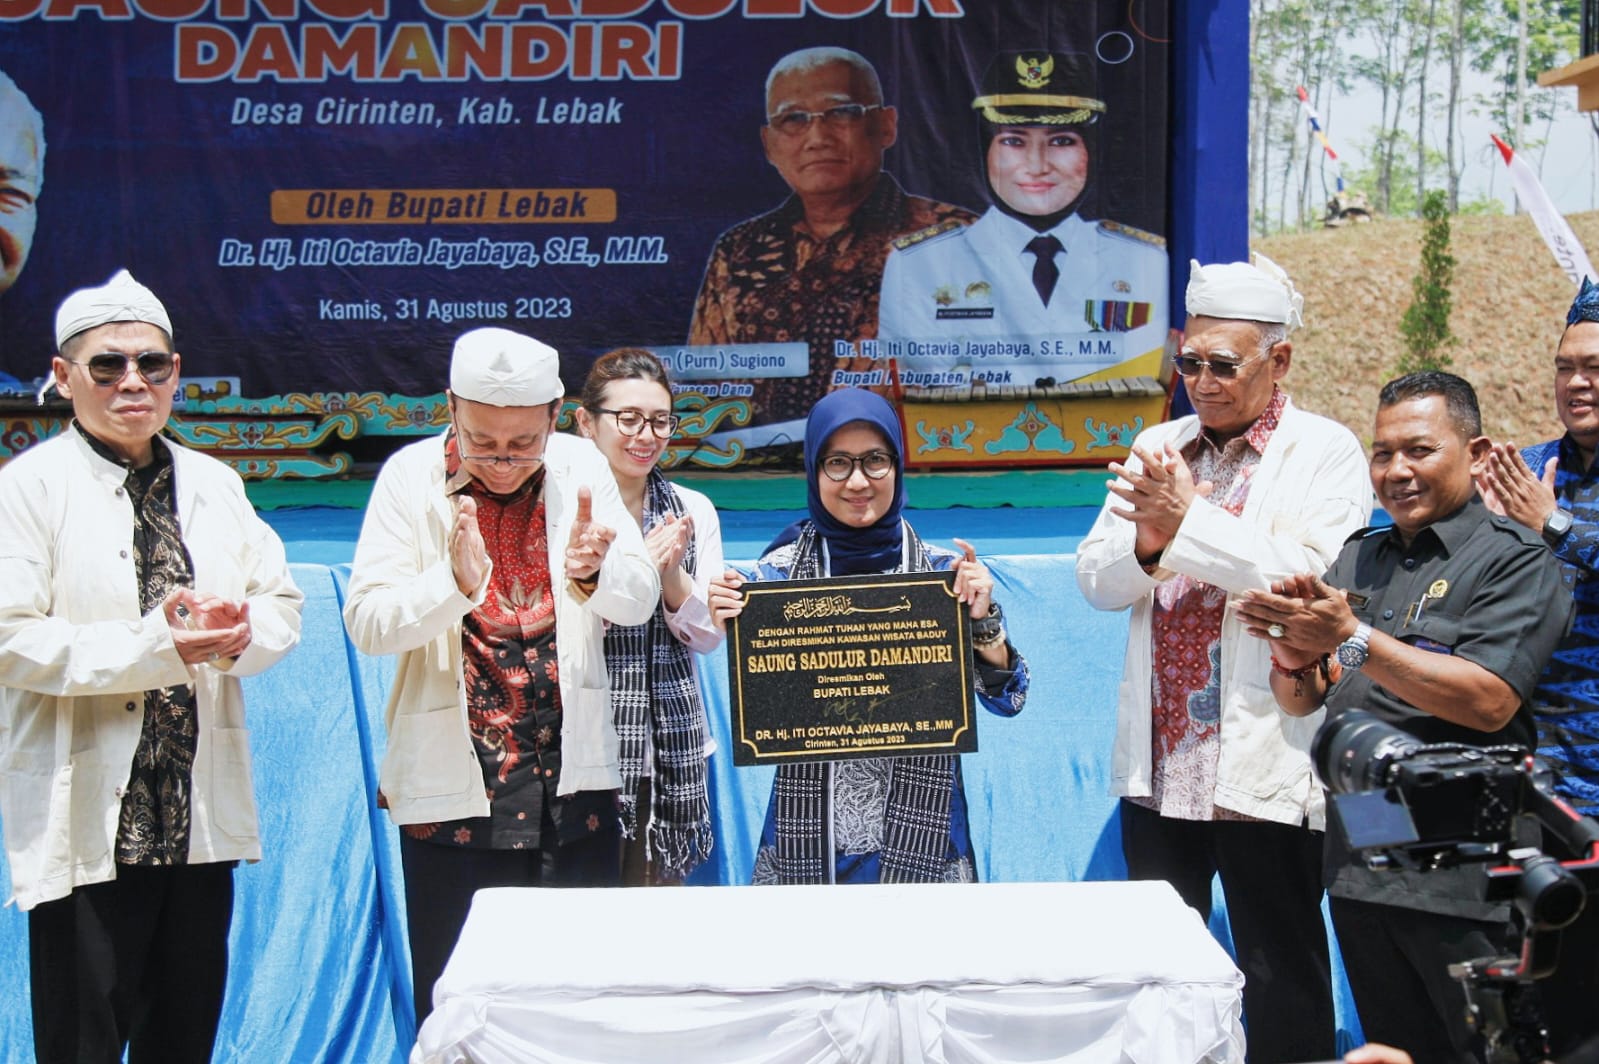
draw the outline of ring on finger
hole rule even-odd
[[[1282,639],[1286,634],[1286,628],[1280,623],[1274,622],[1267,626],[1267,634],[1274,639]]]

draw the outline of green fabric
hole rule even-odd
[[[1104,501],[1107,475],[1105,469],[953,473],[908,473],[906,488],[911,509],[1022,507],[1039,508],[1098,506]],[[671,480],[706,494],[719,510],[799,510],[805,507],[805,492],[801,474],[737,473],[703,474],[681,473],[668,475]],[[323,506],[358,509],[364,507],[371,490],[371,481],[354,479],[306,480],[247,481],[247,494],[258,509]]]
[[[364,509],[371,492],[372,481],[364,479],[285,479],[281,480],[246,480],[245,485],[247,495],[257,510],[271,510],[283,508],[328,507]]]

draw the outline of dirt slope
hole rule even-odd
[[[1365,225],[1259,239],[1254,246],[1284,267],[1305,296],[1306,327],[1294,334],[1295,358],[1285,385],[1299,406],[1345,422],[1363,442],[1369,442],[1377,390],[1393,373],[1405,349],[1398,325],[1412,295],[1412,279],[1419,267],[1421,222],[1388,219]],[[1451,368],[1477,387],[1487,433],[1525,445],[1559,433],[1552,400],[1552,358],[1574,293],[1528,216],[1452,218],[1451,251],[1457,261],[1451,329],[1457,340]],[[1599,260],[1599,212],[1587,212],[1567,218],[1592,260]]]

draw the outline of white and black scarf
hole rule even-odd
[[[689,649],[668,629],[662,604],[658,602],[653,616],[641,626],[610,626],[605,637],[605,651],[612,693],[614,720],[620,741],[621,813],[624,835],[630,839],[638,829],[637,795],[647,750],[653,748],[651,797],[645,850],[663,878],[682,878],[711,852],[714,838],[710,820],[706,780],[705,721]],[[655,469],[646,481],[642,525],[646,532],[664,519],[684,514],[683,505],[670,483]],[[693,577],[697,561],[695,544],[691,538],[681,565]]]
[[[950,801],[957,761],[953,755],[893,758],[886,807],[880,877],[882,882],[941,882],[945,879],[950,827]],[[829,762],[779,765],[775,787],[775,861],[779,883],[826,883],[834,856],[829,850]],[[790,579],[807,579],[822,576],[821,543],[813,524],[806,522],[795,544]],[[925,572],[933,570],[925,547],[907,523],[901,523],[906,545],[897,571]]]

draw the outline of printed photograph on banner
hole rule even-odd
[[[920,395],[970,395],[971,386],[1048,388],[1124,365],[1141,356],[1159,356],[1167,328],[1167,255],[1160,235],[1102,216],[1090,206],[1089,185],[1102,180],[1100,140],[1116,117],[1098,76],[1095,57],[1072,53],[1007,50],[990,61],[971,102],[977,129],[975,158],[985,180],[988,207],[973,225],[939,225],[896,239],[883,276],[877,354],[898,362],[900,384]]]
[[[667,0],[515,7],[422,0],[191,5],[184,12],[91,6],[55,19],[48,0],[20,0],[0,25],[0,171],[0,404],[15,414],[0,459],[66,423],[58,400],[31,405],[53,355],[51,310],[66,293],[125,268],[181,303],[185,379],[175,431],[251,475],[328,475],[376,461],[408,438],[441,430],[447,353],[461,331],[488,324],[518,329],[555,346],[571,383],[603,352],[624,344],[651,348],[672,368],[680,423],[664,465],[699,470],[798,466],[800,426],[813,401],[836,387],[872,387],[899,405],[912,466],[1103,463],[1164,409],[1165,257],[1168,1],[1090,0],[1064,11],[1023,0],[892,0],[816,10],[809,0],[754,4]]]

